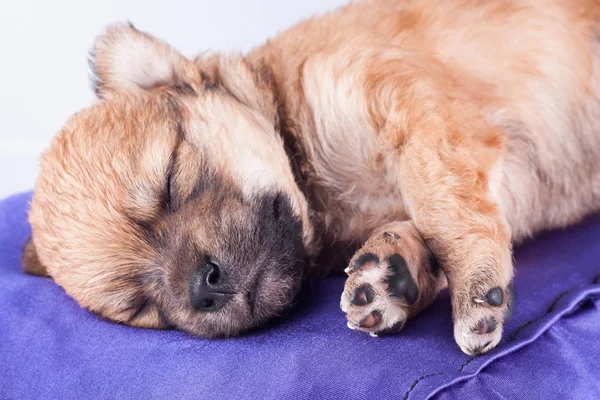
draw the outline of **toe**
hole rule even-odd
[[[343,300],[341,300],[340,303],[340,309],[344,312],[348,312],[348,310],[346,306],[345,305]]]
[[[463,352],[471,356],[481,355],[493,349],[499,343],[501,336],[497,330],[496,332],[488,334],[469,333],[461,337],[455,337],[456,341]]]
[[[473,355],[478,355],[482,354],[486,352],[488,347],[492,344],[492,341],[490,340],[480,345],[476,346],[470,350],[472,356]]]
[[[493,349],[501,341],[502,331],[501,314],[499,311],[494,315],[480,315],[478,319],[473,319],[474,316],[466,317],[455,322],[454,336],[457,343],[463,352],[472,356],[483,354]],[[477,310],[480,314],[482,309]]]
[[[382,330],[377,332],[378,337],[379,336],[383,336],[392,335],[397,333],[401,331],[404,326],[404,320],[400,320],[395,323],[391,326]]]

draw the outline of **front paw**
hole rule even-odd
[[[434,259],[418,233],[411,223],[397,223],[383,232],[372,237],[355,255],[346,271],[350,277],[346,282],[340,305],[343,311],[347,313],[348,328],[363,331],[375,336],[397,333],[403,328],[407,320],[416,315],[432,302],[437,294],[445,285],[445,275],[437,266]]]
[[[483,290],[476,296],[460,295],[454,296],[454,337],[463,352],[473,356],[485,353],[494,348],[501,340],[504,323],[508,321],[512,315],[514,304],[514,292],[512,283],[503,288],[499,286],[494,286],[487,290]]]

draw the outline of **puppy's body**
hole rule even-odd
[[[352,258],[341,306],[348,314],[349,327],[376,334],[398,332],[409,318],[423,310],[447,283],[451,289],[456,341],[469,355],[488,351],[500,341],[503,323],[513,309],[511,243],[543,230],[567,225],[600,208],[600,2],[593,0],[561,1],[376,1],[356,3],[336,12],[300,23],[243,58],[238,56],[185,59],[170,47],[126,25],[111,28],[97,40],[94,64],[100,103],[72,118],[45,155],[32,206],[33,244],[25,255],[30,271],[46,271],[83,305],[113,320],[139,326],[175,326],[201,336],[231,335],[261,323],[288,305],[301,277],[297,267],[303,251],[312,261],[337,246],[336,252],[360,248]],[[317,272],[327,267],[317,261]]]
[[[462,98],[504,136],[501,153],[488,173],[489,188],[511,228],[513,240],[519,240],[540,230],[568,225],[600,207],[600,32],[597,20],[600,3],[591,1],[505,1],[499,2],[375,1],[350,5],[341,11],[301,23],[253,52],[251,58],[268,60],[275,73],[279,95],[287,106],[285,120],[294,139],[301,143],[309,176],[305,178],[316,193],[316,208],[323,212],[328,230],[336,239],[362,242],[377,228],[391,219],[409,219],[401,191],[400,157],[411,157],[402,149],[412,133],[410,129],[382,129],[380,116],[375,116],[374,108],[387,108],[393,88],[383,86],[397,77],[397,84],[407,87],[416,76],[409,69],[418,70],[439,84],[429,95],[449,99]],[[417,105],[403,107],[403,113],[422,112]],[[473,118],[468,109],[459,118]]]

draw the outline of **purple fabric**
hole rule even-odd
[[[221,398],[318,399],[363,398],[418,399],[436,396],[445,399],[516,398],[520,399],[575,398],[600,398],[600,283],[600,216],[590,218],[579,226],[545,235],[516,251],[517,276],[515,280],[516,308],[500,346],[488,354],[474,358],[464,355],[453,341],[449,299],[444,294],[420,317],[410,322],[401,334],[386,338],[372,338],[346,328],[344,315],[339,309],[339,298],[343,285],[341,278],[310,282],[299,305],[287,315],[266,328],[239,338],[224,340],[201,340],[180,332],[136,329],[102,320],[82,309],[50,280],[26,275],[20,271],[20,251],[30,233],[25,214],[30,194],[22,194],[0,202],[0,399],[81,398],[169,398],[188,399]]]

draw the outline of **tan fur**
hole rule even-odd
[[[382,227],[409,220],[422,237],[419,246],[398,251],[408,257],[431,250],[445,272],[452,295],[455,338],[465,353],[487,352],[500,341],[512,275],[511,244],[542,230],[570,225],[600,207],[600,2],[594,0],[417,1],[373,0],[352,4],[338,11],[300,23],[243,57],[218,55],[189,61],[165,44],[128,26],[111,27],[96,43],[93,66],[98,78],[98,94],[104,101],[73,116],[45,154],[31,209],[33,240],[46,271],[83,305],[116,321],[127,322],[139,311],[139,297],[159,296],[132,277],[154,273],[162,253],[145,242],[139,223],[157,232],[176,219],[164,217],[160,197],[173,147],[177,145],[176,189],[180,197],[209,215],[218,214],[213,203],[195,198],[194,186],[204,165],[209,165],[221,181],[250,200],[264,192],[284,192],[302,226],[304,248],[313,260],[331,246],[355,248],[382,233]],[[179,310],[169,321],[182,329],[211,336],[216,329],[231,335],[258,323],[232,311],[225,322]],[[217,252],[230,239],[214,237],[215,231],[192,216],[181,220],[191,241]],[[503,303],[495,308],[480,303],[486,292],[497,286],[505,292]],[[472,328],[485,318],[498,320],[498,331],[476,334]],[[159,326],[159,313],[150,309],[136,325]],[[288,293],[290,282],[271,281],[273,293]],[[414,268],[411,273],[422,289],[432,286]],[[170,308],[185,308],[182,297]],[[290,296],[282,295],[272,302],[278,305]],[[348,293],[357,287],[349,278]],[[227,201],[237,210],[233,194]],[[281,307],[273,305],[265,318]],[[173,280],[186,280],[183,273]]]

